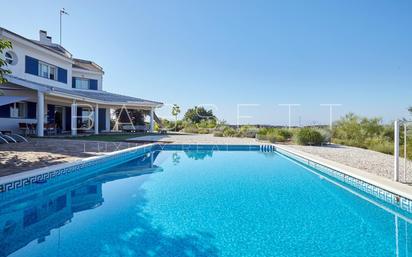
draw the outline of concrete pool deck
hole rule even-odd
[[[185,144],[196,144],[219,145],[227,145],[225,144],[234,145],[250,145],[262,143],[257,141],[256,139],[250,138],[223,137],[215,137],[211,134],[166,134],[164,135],[161,134],[157,135],[152,135],[133,138],[128,139],[128,141],[135,142],[155,142],[162,143]]]
[[[0,144],[0,177],[18,173],[30,170],[58,164],[66,163],[89,157],[96,156],[136,146],[137,145],[142,145],[138,143],[114,142],[88,141],[84,140],[75,140],[39,138],[30,138],[28,143]]]

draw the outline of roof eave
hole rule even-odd
[[[0,31],[2,36],[10,38],[17,41],[21,40],[27,43],[33,47],[38,47],[43,50],[51,53],[55,56],[61,58],[63,58],[73,64],[74,62],[72,58],[53,50],[36,43],[31,40],[13,32],[8,30],[1,27],[0,26]]]
[[[138,107],[159,108],[163,106],[163,103],[155,102],[140,102],[142,103],[126,101],[124,102],[120,102],[106,101],[94,99],[91,98],[74,95],[61,92],[53,91],[46,92],[50,95],[61,97],[78,100],[79,101],[91,102],[92,103],[105,105],[120,106],[124,106],[122,105],[129,106]]]

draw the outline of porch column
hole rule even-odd
[[[39,137],[43,137],[44,135],[44,118],[45,114],[44,105],[44,93],[39,91],[37,93],[37,136]]]
[[[71,106],[71,134],[72,136],[76,136],[77,134],[77,106],[75,98]]]
[[[106,117],[105,122],[106,122],[105,126],[105,130],[109,132],[110,132],[111,128],[110,127],[110,110],[111,110],[110,108],[106,108],[106,114],[105,112]]]
[[[99,108],[97,103],[95,107],[94,118],[94,128],[95,134],[99,134]]]
[[[153,133],[154,131],[154,110],[152,107],[150,110],[150,132]]]

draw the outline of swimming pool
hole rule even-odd
[[[78,171],[0,194],[0,256],[71,256],[75,257],[94,256],[353,256],[408,256],[412,248],[409,232],[412,216],[409,212],[367,193],[328,174],[275,151],[263,151],[258,147],[234,147],[226,149],[208,148],[183,148],[179,146],[169,146],[161,150],[147,151],[118,165],[114,164],[85,167]]]

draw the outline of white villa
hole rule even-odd
[[[103,91],[103,68],[92,61],[74,58],[65,48],[52,42],[52,38],[48,36],[46,31],[40,30],[39,40],[32,40],[0,27],[0,38],[8,40],[12,43],[12,49],[6,49],[2,56],[8,64],[7,68],[13,73],[4,77],[8,80],[8,84],[0,84],[0,89],[2,93],[0,97],[0,131],[18,132],[24,124],[31,125],[37,135],[41,137],[51,125],[62,133],[67,133],[75,136],[81,130],[86,130],[96,134],[103,131],[110,131],[114,128],[110,127],[111,110],[122,108],[144,110],[150,115],[150,132],[154,129],[155,108],[162,107],[162,103]]]

